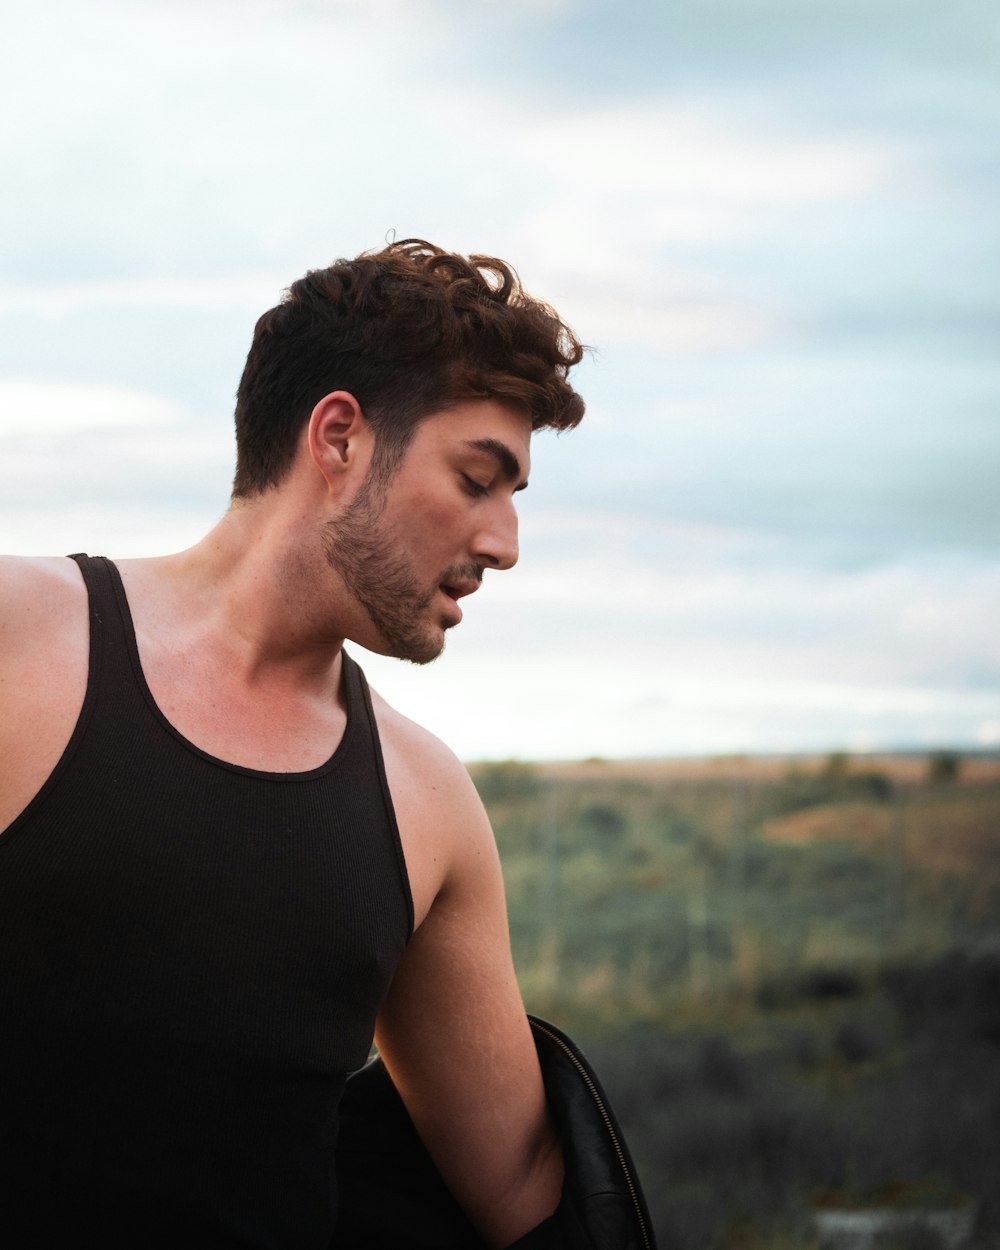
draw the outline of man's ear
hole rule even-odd
[[[334,391],[323,397],[312,410],[307,429],[307,443],[310,457],[329,485],[333,486],[361,463],[365,471],[371,451],[371,431],[359,403],[353,395],[345,391]]]

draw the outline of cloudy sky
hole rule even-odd
[[[383,693],[470,759],[1000,745],[1000,195],[1000,9],[984,0],[278,0],[7,0],[0,20],[2,216],[0,238],[0,546],[13,552],[159,553],[191,543],[225,510],[231,473],[231,402],[255,318],[304,270],[406,235],[508,258],[594,349],[577,376],[590,410],[577,432],[536,439],[532,489],[523,497],[522,564],[490,579],[439,663],[422,670],[372,658],[365,666]]]

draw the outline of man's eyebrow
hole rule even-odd
[[[469,440],[467,445],[476,450],[486,453],[496,460],[504,477],[508,480],[519,482],[515,489],[519,491],[527,488],[528,484],[527,480],[522,478],[522,470],[521,465],[517,457],[506,444],[499,440],[491,438]]]

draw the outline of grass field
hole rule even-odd
[[[493,820],[505,868],[515,957],[528,1008],[570,1030],[595,1060],[633,1146],[663,1245],[683,1250],[764,1245],[808,1246],[813,1240],[811,1210],[832,1197],[857,1203],[874,1194],[933,1193],[979,1200],[979,1241],[997,1240],[1000,1224],[1000,758],[937,756],[785,758],[533,765],[513,762],[471,768]]]

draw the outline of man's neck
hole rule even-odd
[[[119,562],[137,629],[151,643],[196,648],[251,684],[267,682],[322,689],[339,680],[339,657],[345,634],[338,626],[338,578],[302,543],[303,522],[285,524],[266,507],[252,503],[234,505],[208,534],[192,547],[169,556]],[[317,586],[323,586],[324,596],[317,595]]]

